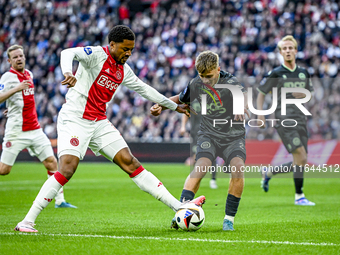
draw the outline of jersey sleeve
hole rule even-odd
[[[181,103],[190,104],[190,86],[188,85],[179,95],[179,100]]]
[[[315,91],[314,90],[311,77],[308,71],[306,71],[307,83],[307,89],[311,92]]]
[[[15,79],[9,72],[6,72],[0,79],[0,93],[3,93],[18,85],[19,81],[20,80]]]
[[[63,74],[67,72],[73,73],[72,72],[72,68],[73,60],[76,60],[82,63],[82,65],[88,68],[90,68],[96,65],[102,58],[106,58],[107,56],[103,50],[102,47],[98,46],[94,47],[90,46],[86,47],[79,47],[66,49],[61,52],[61,58],[60,63],[62,71]]]
[[[194,80],[196,79],[192,79],[187,86],[179,95],[179,101],[182,103],[189,104],[193,101],[198,97],[197,92],[196,88],[195,90]]]
[[[237,86],[240,90],[241,88],[242,93],[246,93],[247,92],[245,88],[241,84],[235,76],[233,76],[226,82],[229,84]]]
[[[139,79],[134,73],[128,65],[129,64],[124,64],[124,78],[122,82],[122,86],[123,85],[139,94],[143,97],[153,102],[166,107],[172,110],[176,110],[176,109],[178,105],[174,102],[167,98],[156,90],[150,86]]]
[[[270,71],[267,75],[266,74],[260,83],[260,85],[257,90],[263,94],[267,94],[272,91],[272,88],[277,86],[278,80],[277,81],[277,76],[275,72]]]

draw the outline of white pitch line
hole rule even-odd
[[[120,236],[98,235],[94,235],[72,234],[55,234],[49,233],[51,234],[41,233],[33,233],[11,232],[4,232],[0,234],[1,235],[20,235],[37,236],[70,237],[98,238],[121,239],[147,240],[168,241],[190,241],[201,242],[224,243],[247,243],[270,244],[294,245],[309,246],[339,246],[340,244],[328,243],[323,243],[303,242],[277,241],[255,240],[245,241],[247,240],[232,240],[210,239],[188,238],[177,238],[155,237],[150,237],[144,236],[146,237],[130,236]]]

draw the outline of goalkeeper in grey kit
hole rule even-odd
[[[215,84],[225,84],[237,86],[241,88],[246,99],[245,91],[237,79],[230,73],[220,70],[219,63],[219,57],[216,53],[209,51],[204,51],[197,56],[195,64],[196,69],[199,75],[191,80],[188,85],[180,94],[170,98],[173,102],[189,104],[196,99],[201,103],[202,95],[206,95],[206,114],[203,113],[198,133],[196,160],[194,168],[186,180],[181,195],[180,201],[192,200],[197,192],[199,188],[201,180],[206,174],[206,169],[211,166],[213,161],[219,156],[226,162],[226,166],[230,166],[237,171],[231,172],[231,177],[225,209],[225,217],[223,223],[223,230],[233,230],[234,218],[237,212],[244,186],[244,174],[242,171],[246,159],[245,140],[244,115],[233,115],[233,97],[231,91],[225,88],[215,88]],[[153,115],[158,116],[164,108],[158,105],[154,105],[150,110]],[[214,119],[220,119],[227,120],[228,124],[214,125]],[[172,227],[178,229],[177,224],[173,219]],[[249,114],[245,106],[245,113]],[[229,124],[232,120],[232,125]],[[205,106],[201,105],[201,108]]]

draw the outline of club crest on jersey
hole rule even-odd
[[[92,53],[92,49],[89,47],[85,47],[84,50],[87,55],[93,54]]]
[[[9,148],[13,145],[12,144],[9,140],[8,142],[6,142],[5,146],[7,147],[5,148]]]
[[[4,84],[0,84],[0,90],[3,90],[4,88]]]
[[[117,71],[116,74],[117,79],[119,79],[119,81],[122,77],[122,75],[120,71]]]
[[[299,73],[298,77],[303,80],[307,79],[306,78],[306,75],[303,73]]]
[[[72,137],[70,140],[71,145],[76,147],[77,146],[79,145],[79,141],[78,137]]]

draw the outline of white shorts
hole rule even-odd
[[[60,112],[58,118],[57,130],[58,132],[58,159],[63,155],[71,155],[79,157],[81,161],[86,153],[88,147],[93,151],[96,156],[102,155],[112,161],[117,152],[126,147],[128,147],[125,141],[118,130],[113,125],[109,120],[92,121],[77,117],[73,118],[68,117],[64,112]],[[110,147],[105,149],[104,148],[110,145]]]
[[[47,158],[54,155],[50,140],[48,138],[43,132],[41,128],[35,130],[22,132],[15,138],[8,138],[4,137],[4,140],[2,146],[3,150],[1,156],[1,162],[7,165],[13,166],[18,155],[22,150],[26,148],[31,156],[37,156],[41,162]]]

